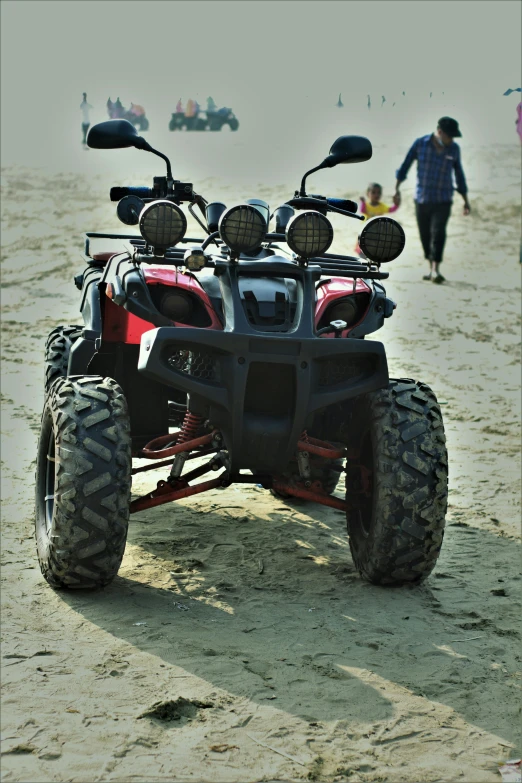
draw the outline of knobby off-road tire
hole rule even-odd
[[[74,376],[55,382],[45,401],[38,447],[36,474],[36,538],[38,558],[43,575],[50,585],[56,588],[92,588],[106,586],[117,574],[125,549],[129,515],[131,480],[131,443],[127,404],[121,389],[113,379],[94,376]]]
[[[372,583],[388,585],[419,582],[430,574],[436,563],[442,544],[447,506],[447,456],[442,416],[433,391],[425,384],[407,379],[390,380],[389,388],[364,395],[356,403],[353,420],[364,423],[360,432],[361,462],[370,472],[370,489],[367,497],[351,495],[347,485],[347,503],[359,502],[360,506],[347,512],[347,522],[350,546],[354,562],[361,575]]]
[[[48,393],[54,381],[60,377],[66,377],[68,366],[70,350],[74,343],[81,335],[83,327],[78,325],[69,325],[65,326],[61,325],[51,331],[48,336],[45,347],[45,392]]]

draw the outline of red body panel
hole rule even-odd
[[[128,344],[140,344],[142,334],[154,328],[153,324],[130,313],[122,307],[115,305],[109,298],[105,298],[104,313],[103,340],[110,342],[122,342]],[[205,308],[211,321],[211,325],[205,328],[219,330],[223,328],[208,296],[196,278],[180,272],[176,268],[152,265],[142,269],[147,286],[164,285],[181,288],[199,297]],[[371,293],[371,289],[363,280],[357,279],[354,283],[343,278],[332,278],[317,289],[317,301],[314,324],[318,324],[326,308],[335,300],[356,293]],[[342,337],[347,336],[354,325],[343,332]],[[191,325],[174,322],[176,326],[189,326]],[[334,334],[321,336],[332,338]]]
[[[329,305],[337,299],[343,298],[349,295],[360,293],[371,293],[371,289],[363,280],[359,279],[352,281],[345,278],[337,278],[333,277],[317,289],[317,302],[315,314],[315,325],[317,326],[324,312]],[[342,337],[348,336],[349,332],[358,324],[354,323],[347,329],[342,332]],[[321,335],[321,337],[328,338],[334,338],[334,334]],[[360,323],[361,319],[356,323]]]
[[[116,305],[109,299],[105,297],[103,339],[109,342],[123,342],[127,344],[140,344],[142,334],[152,329],[154,325],[130,313],[122,307]],[[161,284],[181,288],[199,297],[205,307],[212,324],[205,328],[222,330],[222,325],[214,309],[208,296],[197,280],[191,276],[181,273],[177,269],[160,266],[150,266],[143,269],[145,280],[148,286]],[[189,326],[191,325],[173,322],[177,326]]]

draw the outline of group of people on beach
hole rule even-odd
[[[145,110],[142,106],[131,102],[130,107],[127,111],[118,97],[115,102],[111,101],[111,98],[109,97],[106,105],[110,119],[118,119],[124,117],[128,114],[140,117],[145,115]]]
[[[175,113],[177,114],[181,114],[188,118],[193,118],[198,116],[201,110],[201,107],[197,100],[189,98],[184,109],[181,97],[176,104]],[[207,99],[206,113],[210,114],[229,111],[226,107],[219,109],[213,98],[210,95]]]

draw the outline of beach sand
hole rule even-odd
[[[40,576],[33,535],[33,491],[36,443],[43,400],[43,351],[46,334],[59,323],[78,323],[78,294],[71,279],[82,270],[82,231],[124,231],[108,198],[109,186],[134,180],[116,176],[138,152],[114,152],[114,161],[106,172],[90,149],[79,173],[9,165],[3,170],[2,415],[3,523],[2,768],[4,781],[213,781],[217,783],[282,780],[486,783],[499,780],[498,763],[520,754],[521,584],[519,569],[520,319],[520,146],[513,144],[465,151],[473,213],[465,219],[457,196],[449,228],[443,287],[426,282],[411,197],[413,176],[403,189],[403,204],[397,215],[407,233],[406,251],[389,269],[388,293],[399,304],[393,317],[374,338],[385,342],[392,377],[412,377],[430,384],[441,401],[449,450],[450,488],[446,535],[439,562],[432,576],[419,588],[382,589],[363,582],[353,567],[342,512],[300,502],[281,502],[257,487],[234,487],[133,515],[123,567],[113,584],[99,593],[54,592]],[[259,195],[275,206],[291,196],[298,182],[274,170],[270,185],[243,187],[193,179],[198,193],[233,204],[235,197]],[[360,195],[371,175],[342,167],[314,177],[310,191],[351,197]],[[358,230],[354,222],[335,218],[335,250],[352,252]],[[154,470],[135,481],[135,494],[147,492],[163,474]],[[162,174],[161,162],[148,160],[150,175],[134,184],[148,184],[153,174]],[[385,199],[402,152],[395,153],[385,190]]]

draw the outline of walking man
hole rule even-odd
[[[396,173],[396,196],[400,196],[399,189],[401,184],[406,178],[413,161],[417,159],[417,179],[414,199],[418,226],[425,257],[430,266],[429,273],[422,278],[440,284],[446,280],[440,272],[446,236],[446,227],[451,211],[454,188],[461,195],[464,201],[463,214],[468,215],[470,211],[466,182],[461,162],[460,149],[453,139],[462,135],[456,120],[449,117],[442,117],[438,123],[436,132],[419,138],[414,142],[401,166]],[[453,172],[455,176],[456,189],[453,185]]]
[[[89,129],[90,125],[90,120],[89,111],[93,108],[87,101],[87,94],[83,92],[83,100],[80,106],[82,113],[82,124],[83,140],[82,142],[85,148],[86,147],[87,141],[87,133]]]

